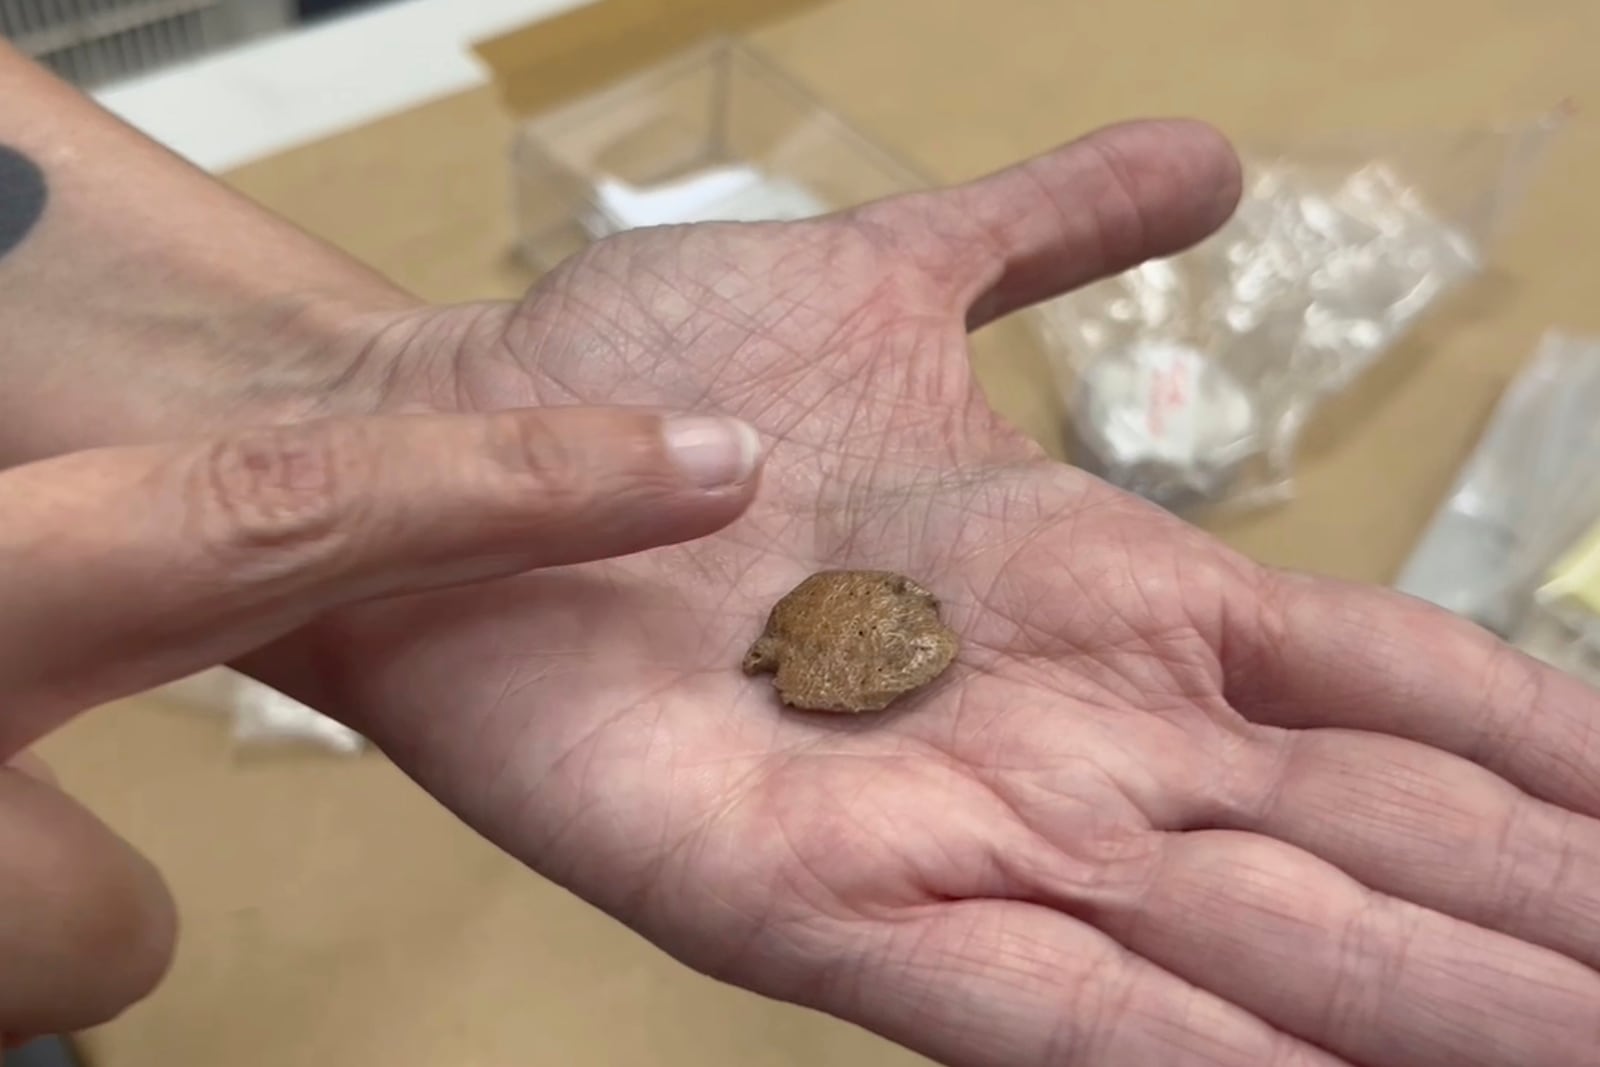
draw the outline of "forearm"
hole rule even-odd
[[[412,304],[410,298],[385,280],[257,207],[140,135],[0,42],[0,466],[96,444],[207,430],[238,419],[314,414],[318,399],[359,361],[369,325]]]

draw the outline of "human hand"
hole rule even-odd
[[[358,404],[407,410],[608,402],[689,405],[743,416],[773,445],[760,494],[742,521],[707,539],[644,555],[339,612],[256,663],[272,677],[370,735],[420,782],[493,840],[711,975],[845,1017],[951,1064],[979,1067],[1287,1066],[1579,1067],[1600,1062],[1600,697],[1442,614],[1391,595],[1265,571],[1177,521],[1043,455],[992,414],[968,373],[968,327],[1197,238],[1224,220],[1238,191],[1235,159],[1213,134],[1187,125],[1116,128],[995,178],[808,223],[645,230],[605,242],[558,269],[519,306],[446,309],[396,319],[351,378]],[[890,568],[931,587],[964,646],[946,677],[889,714],[846,720],[780,711],[767,680],[743,677],[738,662],[773,602],[807,574],[825,567]]]
[[[234,658],[339,605],[632,551],[706,533],[740,514],[752,493],[759,446],[747,428],[728,419],[670,419],[651,412],[597,409],[327,420],[180,444],[86,451],[0,473],[0,689],[6,701],[0,720],[0,1037],[63,1032],[103,1021],[149,990],[166,968],[175,931],[171,901],[151,867],[17,753],[71,714]]]

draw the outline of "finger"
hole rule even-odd
[[[81,708],[188,675],[257,647],[340,604],[632,552],[705,534],[728,523],[744,509],[753,493],[759,446],[744,423],[611,410],[549,409],[482,416],[419,416],[328,421],[252,430],[206,444],[83,452],[0,475],[0,689],[12,704],[0,718],[0,757],[12,753]]]
[[[1280,732],[1261,754],[1263,772],[1245,776],[1257,781],[1250,800],[1215,823],[1272,837],[1309,851],[1370,888],[1561,953],[1600,970],[1600,822],[1530,797],[1476,764],[1417,743],[1375,734],[1333,730]]]
[[[1150,1067],[1154,1065],[1206,1064],[1210,1067],[1347,1067],[1346,1062],[1278,1031],[1252,1015],[1130,953],[1094,928],[1039,905],[1000,900],[972,900],[938,906],[921,916],[896,922],[886,942],[870,947],[871,963],[830,989],[830,1009],[951,1067]]]
[[[1316,1046],[1367,1067],[1596,1067],[1600,1060],[1600,975],[1567,957],[1369,890],[1321,860],[1282,842],[1229,830],[1170,834],[1142,892],[1114,894],[1092,903],[1073,899],[1076,886],[1057,890],[1062,899],[1134,952]]]
[[[1224,661],[1226,697],[1243,715],[1259,723],[1293,728],[1332,727],[1392,734],[1451,752],[1489,768],[1530,795],[1591,816],[1600,816],[1600,692],[1515,650],[1469,622],[1402,594],[1293,575],[1272,575],[1252,614],[1229,630]]]
[[[963,186],[897,198],[865,209],[862,217],[906,237],[931,275],[947,283],[969,313],[972,328],[1141,262],[1180,251],[1212,233],[1231,215],[1241,193],[1240,163],[1228,142],[1209,126],[1184,120],[1124,124],[1104,129],[1046,155]]]
[[[61,1034],[106,1022],[153,989],[168,967],[173,951],[176,923],[172,901],[157,873],[147,862],[83,808],[50,786],[12,770],[0,770],[0,1034]]]

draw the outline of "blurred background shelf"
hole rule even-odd
[[[0,34],[77,86],[91,88],[206,54],[292,26],[302,17],[295,0],[0,0]]]
[[[347,130],[434,99],[487,84],[488,73],[471,51],[472,42],[581,5],[585,0],[0,0],[0,34],[89,92],[111,112],[201,168],[218,173]]]

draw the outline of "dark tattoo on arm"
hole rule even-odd
[[[34,162],[20,152],[0,143],[0,260],[22,243],[43,214],[48,196],[44,173]]]

